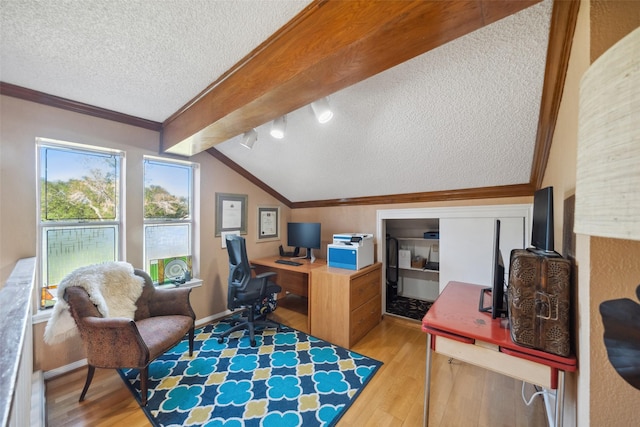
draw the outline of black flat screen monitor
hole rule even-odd
[[[539,252],[545,254],[554,254],[554,248],[553,193],[553,187],[546,187],[535,192],[534,197],[531,245]]]
[[[306,259],[315,260],[312,249],[321,249],[321,223],[291,222],[287,224],[287,234],[288,238],[287,243],[289,247],[306,248]]]
[[[491,313],[493,319],[505,316],[508,311],[504,291],[504,281],[505,269],[503,260],[500,249],[500,220],[496,220],[494,228],[494,242],[492,254],[492,287],[488,288],[483,288],[480,295],[479,307],[479,311]],[[491,306],[485,306],[485,295],[490,293],[491,299]]]

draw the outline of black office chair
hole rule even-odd
[[[222,343],[225,337],[236,331],[244,329],[249,329],[251,347],[256,345],[255,334],[256,327],[260,328],[271,327],[280,331],[280,325],[267,319],[266,313],[259,313],[256,319],[256,313],[265,301],[273,294],[281,292],[281,287],[268,279],[275,276],[276,272],[267,272],[253,277],[252,269],[247,258],[245,238],[235,235],[227,235],[226,243],[229,259],[228,296],[228,309],[233,310],[240,308],[246,310],[246,315],[236,324],[218,336],[218,342]]]

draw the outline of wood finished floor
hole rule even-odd
[[[379,325],[351,349],[385,363],[338,422],[337,427],[388,426],[422,426],[426,349],[426,339],[418,322],[387,316]],[[545,427],[547,423],[542,400],[537,397],[531,406],[526,406],[521,397],[521,382],[501,375],[454,360],[450,364],[447,358],[436,354],[433,359],[429,426],[434,427]],[[69,426],[106,426],[148,427],[150,423],[115,370],[97,369],[85,401],[79,404],[78,398],[84,384],[86,367],[46,381],[46,401],[48,427]],[[280,322],[303,331],[307,331],[306,300],[289,295],[280,305],[272,317]],[[527,397],[535,391],[527,384],[525,391]]]

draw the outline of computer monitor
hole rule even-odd
[[[312,249],[321,249],[321,223],[291,222],[287,224],[287,243],[289,247],[306,248],[306,256],[302,258],[310,259],[313,263],[315,260]]]
[[[505,268],[500,248],[500,220],[496,220],[494,228],[494,238],[492,254],[492,287],[482,289],[479,304],[479,311],[491,313],[493,319],[506,316],[508,312],[504,290],[505,278]],[[491,294],[491,306],[484,305],[485,294]]]
[[[533,212],[533,217],[531,245],[542,254],[554,254],[554,224],[553,201],[553,187],[551,186],[536,191],[534,195]]]

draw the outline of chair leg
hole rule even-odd
[[[267,319],[263,320],[258,320],[254,322],[255,327],[268,328],[275,328],[279,333],[281,330],[281,324],[278,323],[274,321]]]
[[[95,367],[91,365],[88,365],[87,377],[85,383],[84,387],[81,393],[79,400],[81,403],[84,399],[90,385],[92,381],[95,371]]]
[[[148,372],[148,366],[144,366],[146,367],[140,369],[140,373],[141,395],[141,406],[146,406],[147,404],[148,384],[147,386]]]
[[[254,322],[249,322],[247,326],[249,331],[250,343],[250,344],[253,348],[256,344],[255,333],[255,329]]]
[[[192,327],[189,331],[189,356],[192,356],[193,354],[194,340],[194,327]]]

